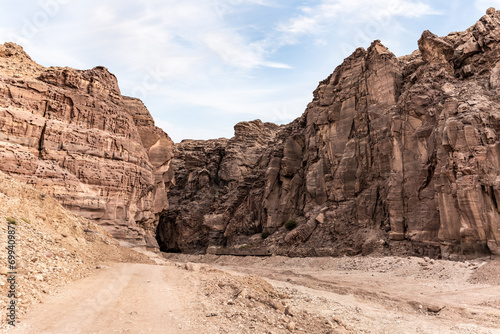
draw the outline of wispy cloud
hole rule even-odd
[[[270,118],[274,121],[283,122],[281,121],[290,120],[289,113],[280,112],[272,113],[272,109],[281,110],[285,106],[289,109],[294,109],[294,115],[303,111],[306,104],[311,97],[307,96],[298,95],[294,98],[287,97],[287,87],[277,88],[259,88],[236,87],[232,88],[227,88],[222,92],[225,97],[222,101],[220,98],[221,92],[215,89],[206,89],[202,92],[198,92],[195,100],[190,92],[183,89],[171,89],[165,97],[166,102],[169,100],[179,102],[182,104],[216,109],[219,114],[241,114],[253,115],[256,117],[261,117]],[[258,101],[255,97],[259,97]]]
[[[212,51],[212,56],[220,61],[220,65],[243,69],[249,69],[261,67],[288,68],[285,64],[269,61],[270,52],[258,46],[257,41],[237,32],[235,28],[226,22],[226,17],[232,13],[241,10],[242,6],[269,6],[273,5],[260,0],[215,0],[211,1],[199,0],[173,1],[143,0],[140,4],[113,0],[104,3],[92,0],[83,3],[69,1],[68,6],[72,10],[64,14],[62,21],[54,17],[48,17],[42,8],[38,8],[42,16],[47,16],[47,21],[35,36],[26,36],[19,30],[0,30],[1,35],[4,39],[15,40],[25,45],[30,43],[30,37],[38,39],[49,38],[55,41],[69,40],[69,45],[83,42],[87,46],[99,46],[99,41],[107,43],[112,55],[125,62],[138,63],[136,56],[141,56],[140,60],[157,63],[161,58],[168,59],[170,55],[180,55],[190,57],[194,55],[200,61],[207,57],[198,57],[207,49]],[[32,25],[29,11],[24,13],[17,9],[21,16],[19,21],[27,21]],[[44,61],[42,50],[35,50],[40,51],[40,56]]]
[[[109,0],[105,1],[49,0],[23,0],[22,6],[17,2],[3,1],[0,7],[0,41],[16,41],[23,45],[33,59],[46,66],[54,65],[69,66],[82,69],[102,65],[108,67],[118,78],[123,94],[142,98],[153,115],[177,141],[185,137],[201,138],[231,136],[234,122],[258,118],[281,123],[290,121],[303,112],[318,81],[326,77],[345,56],[359,46],[367,46],[372,39],[399,41],[407,47],[406,19],[438,14],[430,0],[225,0],[149,0],[137,1]],[[59,3],[58,7],[48,12],[40,3]],[[373,22],[377,22],[382,29],[373,30]],[[26,34],[30,29],[36,27],[34,34]],[[37,22],[36,17],[47,17]]]
[[[239,87],[229,88],[223,91],[206,89],[202,91],[197,91],[194,99],[192,92],[182,89],[172,89],[169,94],[161,97],[172,106],[180,106],[181,110],[189,109],[193,111],[190,118],[180,117],[174,120],[166,114],[155,117],[156,124],[161,127],[176,141],[185,138],[199,138],[206,139],[223,137],[230,138],[233,134],[233,126],[238,122],[256,119],[281,124],[288,123],[302,113],[305,107],[311,98],[310,94],[302,94],[310,88],[295,89],[294,98],[289,97],[288,87],[284,86],[280,89],[274,89]],[[188,136],[182,136],[181,133],[192,133]]]
[[[380,0],[376,1],[358,0],[322,0],[319,4],[302,8],[302,13],[292,18],[287,22],[283,23],[278,26],[278,31],[282,32],[288,41],[294,41],[294,38],[306,35],[321,35],[329,32],[329,28],[339,21],[353,23],[387,20],[391,17],[402,17],[409,18],[420,17],[426,15],[441,14],[425,2],[409,0]]]
[[[277,68],[292,68],[285,64],[278,63],[267,61],[265,58],[265,52],[256,44],[246,44],[244,39],[238,34],[225,30],[221,30],[219,31],[213,31],[202,35],[201,39],[206,46],[221,58],[224,62],[226,64],[236,67],[247,69],[263,66]]]

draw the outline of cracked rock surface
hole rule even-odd
[[[0,170],[16,178],[31,184],[41,191],[56,198],[64,207],[103,226],[111,235],[127,244],[139,246],[158,247],[154,237],[159,214],[168,208],[167,193],[173,173],[170,167],[173,142],[162,130],[154,126],[154,120],[140,100],[121,96],[116,77],[103,66],[84,71],[55,67],[45,68],[37,64],[17,44],[5,43],[0,49]]]
[[[175,146],[176,185],[171,192],[172,208],[161,217],[159,236],[163,250],[203,253],[241,255],[261,255],[274,254],[300,256],[375,254],[414,254],[453,259],[484,254],[499,254],[500,156],[500,98],[500,12],[489,9],[487,14],[468,30],[439,37],[426,30],[419,41],[419,49],[410,55],[398,58],[377,40],[367,50],[359,48],[320,83],[303,115],[291,123],[280,127],[258,121],[238,123],[235,127],[235,135],[231,140],[185,141]],[[290,231],[283,226],[289,221],[296,222],[297,228]]]

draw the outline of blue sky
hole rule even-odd
[[[13,41],[23,46],[35,61],[45,66],[68,66],[83,70],[102,64],[118,77],[122,94],[142,98],[157,123],[177,142],[183,139],[206,139],[232,136],[234,123],[256,119],[282,124],[289,122],[302,114],[318,83],[325,78],[358,46],[367,47],[377,38],[399,57],[417,49],[417,40],[426,28],[439,35],[464,30],[473,24],[492,6],[500,9],[500,1],[424,0],[210,0],[143,0],[139,1],[117,0],[24,0],[20,2],[3,1],[0,6],[0,42]]]

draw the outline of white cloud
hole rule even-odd
[[[16,43],[20,45],[24,45],[26,43],[27,39],[22,37],[22,36],[11,28],[5,27],[0,27],[0,42],[12,42]]]
[[[300,34],[305,34],[319,32],[319,26],[323,23],[322,21],[327,18],[326,16],[313,14],[314,15],[308,16],[304,15],[291,20],[288,24],[284,24],[279,27],[279,30],[293,35]],[[310,11],[306,14],[310,14]]]
[[[213,8],[218,15],[223,16],[232,13],[237,12],[242,6],[247,5],[256,5],[268,7],[276,7],[280,6],[274,1],[268,0],[211,0],[210,2]]]
[[[202,35],[202,41],[206,44],[208,48],[214,52],[227,64],[236,67],[247,69],[263,66],[278,68],[290,68],[288,65],[266,61],[264,58],[265,55],[261,48],[259,48],[257,44],[246,44],[244,39],[239,35],[230,31],[225,30],[221,31],[210,32]]]
[[[211,66],[229,66],[237,69],[248,70],[261,67],[288,68],[286,64],[270,61],[271,51],[260,47],[256,40],[250,39],[226,21],[226,16],[240,10],[246,6],[270,6],[274,5],[261,0],[188,0],[184,1],[170,0],[146,0],[136,3],[111,0],[104,3],[93,0],[83,2],[70,1],[67,5],[61,5],[55,13],[50,15],[46,23],[39,27],[35,25],[36,34],[25,34],[26,24],[16,31],[10,33],[0,22],[0,37],[26,45],[32,42],[36,44],[45,39],[49,42],[45,47],[57,44],[66,46],[68,52],[77,51],[89,52],[92,48],[102,51],[116,62],[139,69],[141,63],[156,64],[168,62],[171,57],[186,57],[190,59],[185,64],[191,66],[194,58]],[[19,6],[12,12],[17,12],[21,22],[28,21],[30,28],[34,25],[29,19],[33,13],[44,13],[43,8],[23,9]],[[53,65],[52,58],[40,54],[40,61]],[[213,59],[199,56],[207,50],[211,50]]]
[[[156,120],[164,122],[170,135],[178,140],[184,137],[218,137],[218,132],[230,137],[234,122],[259,118],[267,121],[288,122],[302,113],[317,82],[327,76],[341,61],[338,50],[347,42],[347,49],[363,46],[380,36],[372,32],[366,37],[354,30],[376,20],[383,22],[392,30],[403,31],[398,21],[387,24],[384,17],[390,7],[392,17],[418,17],[436,12],[421,0],[380,1],[344,0],[309,0],[288,2],[273,0],[146,0],[140,1],[106,0],[68,1],[32,36],[24,36],[22,32],[24,21],[43,9],[37,5],[40,0],[26,0],[27,6],[21,6],[15,2],[5,2],[0,5],[0,38],[7,40],[7,35],[22,36],[20,42],[34,59],[43,65],[65,65],[82,69],[104,64],[117,76],[123,94],[142,98]],[[201,115],[206,124],[192,125],[181,117],[193,119]],[[342,34],[350,39],[342,39]]]
[[[304,7],[301,14],[278,26],[278,30],[283,33],[288,40],[292,40],[297,36],[307,35],[312,34],[321,35],[329,32],[329,28],[340,21],[354,23],[360,23],[385,24],[390,21],[393,17],[403,17],[407,18],[416,17],[427,15],[440,14],[427,4],[420,1],[406,0],[380,0],[376,1],[362,0],[322,0],[318,5],[311,7]]]
[[[171,106],[182,106],[179,112],[192,115],[187,119],[174,121],[162,114],[154,115],[156,124],[165,130],[175,142],[188,138],[206,139],[223,137],[230,138],[233,134],[233,127],[237,122],[258,119],[269,122],[283,124],[291,121],[303,112],[311,98],[310,94],[301,94],[308,89],[298,89],[295,98],[290,98],[284,88],[282,91],[276,90],[237,88],[222,90],[202,90],[192,91],[181,89],[171,89],[168,95],[161,97]]]
[[[94,24],[102,25],[107,23],[111,21],[115,21],[116,17],[116,13],[115,12],[112,8],[107,5],[100,5],[94,9],[92,14],[91,19]]]

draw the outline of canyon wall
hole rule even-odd
[[[44,193],[52,196],[70,210],[103,226],[111,235],[128,245],[158,248],[155,233],[160,214],[168,209],[167,193],[173,178],[173,171],[170,165],[173,152],[173,143],[163,131],[155,126],[152,117],[141,101],[121,95],[117,80],[105,67],[97,67],[85,71],[55,67],[45,68],[37,64],[18,46],[11,42],[0,46],[0,170],[16,178],[31,184]]]
[[[172,161],[176,174],[170,197],[172,206],[161,218],[157,237],[163,250],[196,253],[251,255],[279,254],[297,256],[376,254],[413,254],[452,258],[500,253],[500,139],[500,12],[491,10],[468,30],[439,37],[426,30],[418,42],[419,49],[410,55],[398,58],[377,40],[367,50],[359,48],[318,85],[311,102],[302,116],[288,125],[278,126],[258,121],[238,123],[235,127],[235,135],[231,140],[185,141],[175,146],[175,157]]]
[[[203,141],[186,140],[176,145],[156,125],[141,100],[122,96],[116,78],[104,66],[84,71],[55,67],[45,68],[37,64],[17,45],[8,42],[0,47],[0,170],[33,185],[45,194],[51,195],[72,211],[97,222],[116,238],[131,246],[146,246],[174,252],[250,255],[276,254],[298,256],[376,254],[414,254],[448,258],[500,254],[500,138],[500,12],[491,9],[469,30],[439,37],[426,30],[418,42],[419,49],[410,55],[398,58],[377,40],[367,49],[359,48],[320,83],[303,115],[286,126],[257,121],[237,123],[234,138]]]

